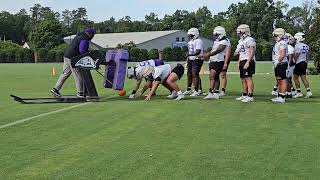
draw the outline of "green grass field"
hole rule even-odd
[[[216,101],[206,101],[201,98],[190,98],[177,102],[164,98],[169,93],[163,87],[159,89],[158,96],[147,102],[142,99],[130,101],[125,97],[117,97],[117,91],[102,89],[102,78],[93,72],[99,94],[103,98],[103,102],[87,103],[71,109],[34,118],[22,123],[0,129],[0,179],[140,179],[238,179],[249,180],[264,179],[268,180],[299,179],[320,179],[320,98],[319,94],[320,84],[319,76],[309,76],[314,95],[312,99],[291,99],[285,104],[272,104],[270,92],[274,82],[271,64],[257,64],[257,72],[270,74],[258,74],[254,77],[255,83],[255,103],[245,104],[233,100],[241,93],[239,75],[229,75],[228,96]],[[51,68],[55,67],[61,73],[61,64],[0,64],[0,126],[31,117],[77,105],[71,104],[24,105],[13,101],[8,95],[13,94],[27,97],[50,96],[49,92],[59,76],[51,76]],[[73,77],[71,77],[63,88],[62,94],[75,94]],[[134,82],[127,80],[126,85],[127,92],[133,87]],[[208,76],[203,76],[204,89],[208,89]],[[178,83],[185,89],[185,78]],[[230,69],[235,70],[234,63]]]

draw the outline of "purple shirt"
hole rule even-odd
[[[80,54],[84,54],[84,53],[88,52],[89,45],[90,41],[88,40],[83,40],[80,42],[79,49]]]

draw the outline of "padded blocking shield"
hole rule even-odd
[[[117,90],[122,90],[124,87],[125,78],[126,76],[127,62],[129,58],[129,55],[128,51],[124,50],[109,50],[107,53],[106,58],[106,62],[109,62],[114,61],[116,65],[110,65],[106,66],[105,72],[104,77],[105,75],[104,86],[106,88],[111,88]]]

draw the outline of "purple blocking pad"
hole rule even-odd
[[[121,90],[124,88],[124,84],[126,75],[127,66],[127,62],[129,58],[129,54],[128,51],[124,50],[109,50],[107,53],[106,58],[106,62],[115,61],[116,65],[114,66],[110,65],[106,67],[105,72],[105,76],[104,87],[107,88],[111,88],[117,90]]]
[[[113,87],[113,83],[114,77],[116,66],[109,65],[105,67],[104,80],[104,87],[107,88],[111,88]],[[106,62],[114,61],[116,53],[117,52],[113,50],[109,50],[106,55]]]
[[[113,89],[118,90],[122,90],[124,87],[125,77],[126,79],[127,63],[129,58],[129,54],[128,51],[124,50],[118,50],[116,56],[115,55],[115,60],[117,65],[116,66],[116,72],[114,78],[114,80]]]

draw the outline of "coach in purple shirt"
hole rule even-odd
[[[84,32],[79,33],[71,42],[69,46],[65,51],[64,56],[64,62],[63,71],[58,80],[55,86],[51,91],[56,97],[61,97],[60,90],[62,86],[67,79],[71,74],[72,73],[74,77],[76,83],[77,91],[77,95],[78,97],[82,97],[84,96],[84,92],[82,84],[83,80],[80,74],[80,70],[76,68],[72,68],[71,64],[71,60],[72,58],[85,53],[88,52],[89,47],[91,39],[94,37],[95,33],[94,29],[90,28],[86,28]]]

